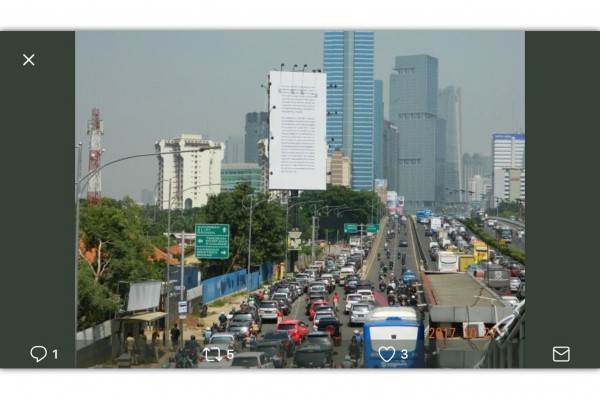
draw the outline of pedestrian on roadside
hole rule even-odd
[[[135,340],[132,334],[130,333],[129,333],[126,339],[125,343],[126,347],[126,351],[130,357],[130,361],[131,365],[133,365],[137,364],[136,353],[136,345]]]
[[[137,339],[136,348],[138,356],[138,362],[139,362],[143,363],[146,355],[147,337],[146,337],[143,329],[140,329]]]
[[[160,335],[157,327],[155,327],[152,333],[151,339],[151,343],[154,356],[155,362],[158,362],[159,357],[158,356],[158,348]]]
[[[176,322],[170,332],[171,340],[173,348],[174,351],[178,346],[179,344],[179,338],[181,333],[177,325],[177,323]]]

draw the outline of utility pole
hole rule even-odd
[[[169,330],[170,322],[170,263],[171,259],[170,248],[171,222],[171,178],[169,178],[168,193],[169,193],[168,202],[167,232],[167,245],[166,280],[166,287],[165,310],[166,314],[165,319],[165,325],[163,335],[163,345],[166,345],[166,337]]]
[[[181,259],[180,266],[181,270],[180,277],[180,301],[184,301],[184,292],[185,288],[184,283],[184,263],[185,243],[184,239],[185,235],[185,231],[182,227],[181,238],[181,252],[180,261]],[[181,328],[181,340],[182,348],[185,344],[184,335],[184,325],[185,319],[180,318]]]
[[[248,294],[249,296],[250,290],[250,282],[251,260],[251,247],[252,227],[253,205],[252,203],[253,197],[252,193],[250,196],[250,207],[249,224],[248,247],[247,273],[246,282],[246,286]]]
[[[311,256],[314,262],[315,256],[315,249],[314,245],[315,241],[315,233],[316,213],[316,204],[314,207],[314,212],[312,218],[312,230],[311,249]]]

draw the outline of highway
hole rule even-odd
[[[488,219],[496,220],[498,225],[509,227],[512,231],[512,242],[508,245],[511,249],[519,251],[525,254],[525,237],[519,239],[518,231],[525,228],[524,224],[518,222],[512,221],[502,218],[489,217]],[[491,237],[496,238],[496,231],[492,228],[487,225],[487,220],[485,220],[484,225],[484,229]]]
[[[384,294],[380,293],[378,288],[379,276],[379,265],[376,254],[381,253],[381,258],[387,266],[390,260],[394,262],[394,274],[400,276],[402,267],[398,254],[406,253],[406,268],[412,270],[418,275],[419,266],[413,233],[407,221],[406,229],[398,222],[396,229],[397,233],[392,240],[388,241],[388,247],[390,251],[390,258],[386,257],[384,246],[387,229],[392,229],[396,225],[392,223],[387,225],[381,224],[381,230],[385,229],[376,249],[372,249],[367,260],[372,262],[366,262],[361,270],[362,276],[373,284],[375,297],[380,305],[387,305]],[[349,346],[353,332],[356,328],[362,333],[361,326],[349,326],[349,316],[344,314],[345,304],[345,296],[343,288],[338,285],[335,290],[340,297],[338,318],[344,324],[341,329],[342,339],[341,345],[335,348],[334,363],[337,368],[344,360],[345,356],[349,354]],[[312,327],[312,322],[305,313],[306,307],[306,297],[303,295],[294,302],[290,314],[283,319],[300,320]],[[264,323],[258,341],[263,334],[276,329],[276,323]],[[406,240],[409,246],[399,248],[398,245],[401,240]],[[332,251],[340,251],[340,246],[332,246]]]

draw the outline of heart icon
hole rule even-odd
[[[392,360],[395,354],[395,348],[391,346],[387,347],[388,346],[380,346],[378,350],[379,355],[382,360],[387,363],[388,362]],[[386,357],[385,353],[387,353],[390,357]]]

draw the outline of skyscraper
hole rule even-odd
[[[201,135],[193,134],[181,134],[180,137],[159,140],[155,145],[159,163],[158,182],[158,200],[160,209],[168,209],[170,204],[172,209],[200,207],[206,204],[209,196],[220,193],[221,177],[221,163],[224,156],[223,143],[205,139]],[[219,146],[221,149],[214,149],[197,152],[189,151]],[[182,152],[177,154],[171,154],[178,151]]]
[[[494,207],[500,199],[511,201],[518,199],[525,199],[525,134],[521,133],[497,133],[492,135],[493,180],[493,194],[494,198],[492,202]]]
[[[389,187],[396,187],[397,194],[405,196],[405,203],[406,211],[413,212],[422,207],[433,207],[436,200],[436,136],[439,122],[437,116],[438,78],[438,59],[428,55],[396,56],[394,70],[390,77],[390,91],[389,116],[392,123],[398,127],[400,145],[398,152],[398,171],[395,184],[388,182]]]
[[[385,120],[383,122],[383,133],[382,144],[383,152],[382,156],[383,172],[384,176],[387,181],[387,189],[391,191],[397,191],[398,187],[398,163],[399,141],[399,137],[398,128],[389,121]]]
[[[464,200],[459,189],[464,189],[464,185],[462,182],[461,164],[462,156],[462,108],[461,89],[453,86],[449,86],[440,90],[438,98],[438,117],[445,120],[445,150],[444,181],[443,185],[452,190],[447,195],[446,201],[456,202]]]
[[[383,147],[382,149],[383,141],[383,111],[384,107],[383,100],[383,82],[380,80],[375,80],[374,83],[374,176],[376,180],[384,177],[383,172]]]
[[[246,163],[258,163],[258,140],[268,138],[268,112],[251,112],[246,114],[245,129],[245,136],[244,140],[245,144],[244,161]]]
[[[473,191],[470,187],[470,183],[474,176],[478,175],[485,179],[486,178],[491,180],[492,172],[492,161],[490,156],[485,156],[478,153],[468,154],[470,153],[465,153],[462,158],[462,165],[463,187],[464,191]],[[481,198],[477,198],[476,200],[481,200]]]
[[[351,177],[353,189],[372,190],[374,174],[373,150],[374,138],[374,87],[373,74],[374,52],[374,32],[337,31],[335,32],[326,32],[324,36],[324,68],[327,75],[327,139],[329,147],[329,154],[336,149],[341,149],[345,155],[351,158]]]
[[[230,136],[226,139],[225,150],[225,154],[224,163],[242,163],[245,157],[244,138],[243,136]]]

